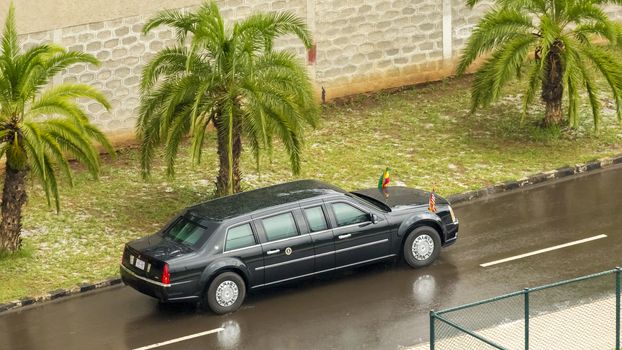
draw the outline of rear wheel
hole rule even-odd
[[[223,314],[235,311],[241,306],[244,300],[246,292],[246,289],[244,281],[241,276],[233,272],[223,272],[213,279],[208,288],[204,297],[209,308],[216,314]]]
[[[404,258],[408,265],[414,268],[430,265],[440,254],[441,242],[439,234],[434,228],[427,226],[418,227],[410,233],[404,243],[403,250]]]

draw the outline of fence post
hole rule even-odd
[[[524,291],[524,321],[525,325],[524,334],[524,346],[525,350],[529,350],[529,292],[530,292],[529,288],[525,288]]]
[[[622,271],[620,267],[616,267],[616,274],[615,272],[616,278],[616,345],[615,349],[620,350],[620,320],[621,286],[621,271]]]
[[[435,314],[434,310],[430,310],[430,350],[434,350],[435,348]]]

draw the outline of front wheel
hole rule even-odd
[[[245,298],[246,290],[244,281],[237,273],[231,272],[224,272],[213,279],[208,288],[205,297],[207,304],[212,311],[217,314],[226,314],[237,310],[242,304]]]
[[[441,242],[438,232],[434,229],[428,226],[421,226],[418,227],[410,233],[404,243],[403,250],[404,258],[408,265],[414,268],[430,265],[440,254]]]

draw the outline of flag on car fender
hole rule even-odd
[[[431,212],[436,212],[435,202],[436,200],[435,195],[435,191],[433,188],[432,191],[430,193],[429,202],[429,206],[428,210]]]

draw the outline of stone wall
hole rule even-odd
[[[90,53],[101,61],[101,66],[87,65],[77,65],[62,73],[55,82],[77,82],[89,84],[103,91],[113,106],[110,111],[106,111],[102,106],[95,102],[85,102],[86,109],[95,124],[107,133],[125,133],[133,130],[137,119],[140,91],[139,87],[142,68],[162,47],[175,45],[174,32],[166,27],[160,27],[153,30],[146,36],[142,34],[142,28],[149,16],[135,16],[109,21],[99,22],[22,35],[22,45],[27,47],[36,43],[53,42],[60,44],[68,49]],[[285,2],[275,2],[266,8],[262,1],[238,1],[242,5],[222,8],[222,14],[225,19],[230,21],[247,16],[253,12],[264,10],[282,10]],[[302,58],[305,54],[304,47],[293,37],[281,39],[277,46],[282,49],[293,49]],[[297,1],[288,1],[288,9],[306,19],[306,0]]]
[[[16,7],[17,28],[20,33],[29,33],[79,25],[142,15],[148,15],[166,7],[186,7],[199,5],[204,0],[84,0],[0,0],[0,18],[4,19],[10,3],[14,3]],[[221,0],[221,3],[234,2],[239,0]]]
[[[291,10],[306,20],[316,42],[317,58],[314,63],[308,62],[309,73],[319,89],[325,87],[329,99],[352,94],[441,79],[452,74],[459,54],[475,25],[489,5],[491,0],[484,1],[472,10],[466,7],[463,0],[264,0],[224,0],[218,2],[227,22],[242,18],[256,11],[270,11]],[[142,26],[152,13],[143,13],[139,15],[22,34],[24,45],[53,41],[72,49],[91,53],[101,60],[102,66],[77,66],[62,74],[55,82],[77,81],[90,84],[102,90],[112,103],[113,108],[109,113],[94,103],[86,106],[95,123],[110,134],[131,132],[136,122],[139,94],[140,75],[142,68],[158,50],[174,43],[173,32],[166,28],[159,28],[146,36],[141,35]],[[292,50],[303,60],[307,59],[306,51],[296,38],[286,37],[277,42],[277,48]],[[622,18],[622,10],[618,7],[612,7],[607,10],[615,18]],[[17,11],[23,10],[17,2]]]
[[[333,97],[410,83],[413,71],[419,73],[436,71],[442,58],[442,4],[437,0],[382,0],[353,2],[349,1],[317,0],[316,5],[317,20],[314,34],[317,40],[318,54],[315,79],[318,83],[327,87],[329,97]]]

